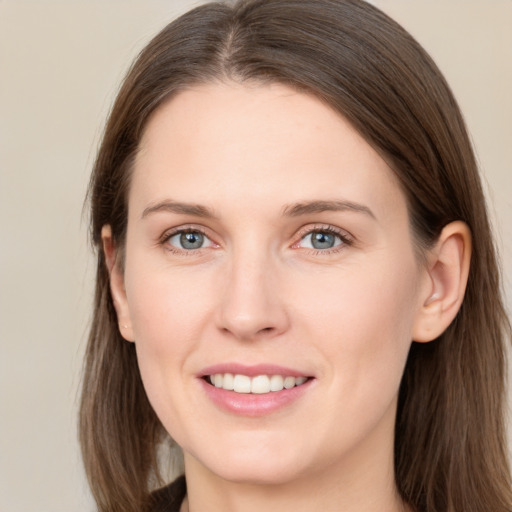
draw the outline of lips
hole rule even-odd
[[[248,366],[236,364],[222,364],[203,369],[198,376],[208,397],[218,406],[227,411],[238,414],[256,416],[273,412],[297,401],[309,388],[314,378],[299,370],[272,365],[260,365]]]

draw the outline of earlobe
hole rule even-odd
[[[461,306],[464,296],[468,278],[471,258],[471,236],[469,228],[464,222],[456,221],[444,227],[433,249],[429,251],[426,271],[428,275],[421,293],[420,305],[413,329],[413,340],[419,342],[429,342],[439,337],[447,328],[455,318]]]
[[[109,273],[110,287],[111,294],[118,321],[120,333],[125,340],[134,342],[133,331],[129,311],[125,288],[123,271],[120,267],[117,249],[115,246],[110,225],[105,225],[102,229],[101,234],[102,242],[106,265]]]

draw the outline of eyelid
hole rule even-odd
[[[299,244],[304,238],[314,232],[326,232],[337,236],[341,241],[341,243],[329,249],[313,249],[305,248],[305,250],[313,251],[316,253],[327,254],[337,252],[348,246],[354,245],[354,237],[347,231],[332,225],[326,224],[314,224],[302,227],[296,234],[297,241],[292,244],[292,249],[300,249]]]
[[[186,224],[180,226],[174,227],[167,230],[159,237],[158,244],[171,252],[187,255],[190,255],[209,248],[217,248],[221,246],[215,241],[214,237],[210,234],[209,230],[202,226],[193,224]],[[338,227],[328,224],[317,223],[315,224],[309,224],[300,228],[294,237],[296,241],[291,246],[292,249],[302,249],[299,245],[304,238],[314,232],[326,232],[337,236],[341,241],[341,243],[329,249],[320,249],[302,248],[316,253],[325,255],[343,250],[345,247],[353,245],[354,241],[354,237],[347,231]],[[201,234],[211,242],[211,246],[195,249],[181,249],[167,243],[172,237],[182,233],[188,232],[196,232]]]
[[[199,251],[213,247],[214,249],[220,246],[207,231],[210,231],[201,226],[192,224],[186,224],[166,230],[158,239],[158,244],[165,247],[165,249],[175,253],[190,255]],[[199,233],[209,240],[211,245],[207,247],[203,247],[196,249],[182,249],[168,244],[169,240],[176,235],[184,233],[190,233],[195,232]]]

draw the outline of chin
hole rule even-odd
[[[253,485],[285,484],[300,477],[302,465],[295,457],[287,458],[275,452],[271,453],[265,450],[257,450],[249,451],[240,449],[233,451],[229,450],[196,459],[208,471],[227,481],[240,484]]]
[[[239,484],[250,485],[274,485],[285,484],[297,479],[299,476],[296,469],[276,463],[264,464],[257,467],[250,466],[246,463],[237,465],[228,465],[217,468],[212,468],[218,476],[227,481]]]

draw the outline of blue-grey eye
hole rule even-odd
[[[204,234],[198,231],[181,231],[172,236],[168,239],[168,243],[174,247],[184,250],[195,250],[210,246],[211,242]]]
[[[318,231],[313,231],[306,235],[302,240],[302,247],[310,248],[317,250],[322,250],[331,249],[341,244],[342,242],[341,237],[335,234],[328,231],[316,230]]]
[[[204,237],[201,233],[195,232],[189,232],[185,233],[181,233],[180,238],[180,242],[181,246],[185,249],[198,249],[202,247],[204,241]]]

